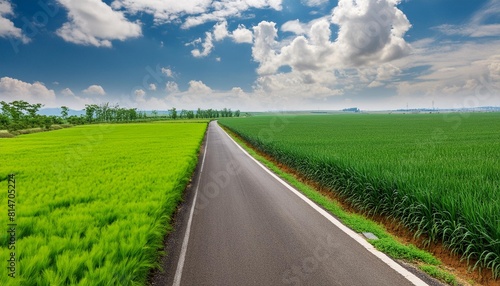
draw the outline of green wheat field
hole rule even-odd
[[[259,116],[237,119],[220,119],[220,123],[230,129],[257,148],[270,155],[278,161],[302,174],[305,178],[316,182],[338,194],[363,213],[384,216],[394,219],[425,239],[426,243],[440,242],[469,262],[471,268],[492,268],[495,277],[500,277],[500,113],[483,113],[463,114],[453,113],[449,114],[356,114],[297,116]]]
[[[5,210],[7,203],[7,176],[14,172],[16,180],[16,251],[17,266],[16,279],[8,278],[7,267],[0,268],[0,285],[144,285],[149,271],[156,265],[164,237],[170,228],[170,217],[181,199],[182,193],[197,163],[197,156],[207,125],[206,123],[156,123],[93,125],[81,126],[55,131],[20,136],[16,138],[0,140],[0,185],[2,189],[1,203]],[[8,261],[11,250],[7,250],[8,234],[3,231],[0,235],[0,260]],[[7,210],[1,218],[2,225],[7,225]]]

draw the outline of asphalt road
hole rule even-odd
[[[382,254],[373,249],[361,236],[342,226],[337,226],[333,218],[312,203],[307,202],[266,171],[236,145],[216,123],[212,122],[209,126],[202,165],[192,188],[194,202],[185,204],[187,224],[178,235],[170,268],[166,285],[399,285],[426,285],[424,282]]]

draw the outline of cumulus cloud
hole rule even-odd
[[[15,27],[14,23],[10,19],[6,18],[9,16],[13,16],[14,14],[10,1],[6,0],[0,0],[0,37],[9,38],[15,38],[20,39],[23,43],[27,43],[31,40],[25,36],[20,28]]]
[[[60,93],[64,96],[75,96],[75,94],[73,92],[70,88],[67,88],[63,89]]]
[[[114,0],[111,5],[114,9],[126,9],[130,14],[145,13],[153,15],[156,22],[159,23],[168,23],[179,20],[184,15],[194,15],[207,12],[210,8],[212,1],[210,0],[199,0],[177,1],[155,1],[133,0]]]
[[[211,32],[206,32],[205,35],[205,39],[202,45],[202,50],[198,49],[195,49],[191,51],[192,55],[195,57],[199,58],[208,56],[211,52],[214,46],[213,43],[213,37]]]
[[[229,36],[229,33],[227,29],[227,21],[223,21],[218,23],[214,26],[214,29],[213,34],[216,41],[220,41]]]
[[[231,17],[239,17],[250,9],[268,9],[281,10],[282,0],[246,0],[236,1],[220,0],[216,1],[208,0],[167,1],[123,0],[115,0],[111,5],[115,10],[124,9],[130,14],[147,13],[153,15],[155,22],[159,24],[177,22],[181,22],[183,28],[187,29],[193,27],[209,22],[218,22]]]
[[[83,90],[83,93],[89,95],[98,95],[102,96],[106,94],[106,93],[102,86],[98,85],[92,85],[87,88],[88,89]]]
[[[56,96],[54,90],[48,89],[43,83],[39,82],[30,83],[24,82],[20,80],[8,77],[2,77],[0,80],[0,97],[5,101],[24,100],[32,103],[36,103],[35,102],[44,104],[51,103],[55,100]]]
[[[169,78],[173,78],[175,75],[174,71],[170,68],[166,68],[162,67],[161,70],[162,74],[164,74]]]
[[[157,87],[154,83],[150,83],[152,84],[149,84],[149,90],[152,91],[156,91]]]
[[[188,93],[197,94],[204,94],[211,93],[212,91],[212,89],[206,85],[201,81],[191,80],[189,83]]]
[[[332,22],[339,26],[339,30],[335,48],[339,56],[343,58],[344,62],[355,65],[359,65],[390,61],[406,55],[410,53],[410,47],[403,37],[406,32],[410,29],[411,25],[404,13],[396,7],[400,0],[383,0],[379,1],[361,0],[340,0],[337,7],[333,10]]]
[[[295,33],[294,37],[278,41],[278,30],[275,23],[263,21],[253,28],[254,32],[254,42],[252,53],[254,60],[260,64],[257,71],[260,75],[274,74],[283,66],[289,66],[292,70],[303,74],[307,71],[323,71],[327,72],[337,69],[350,69],[359,67],[381,65],[408,55],[411,49],[410,45],[404,40],[403,36],[411,26],[406,17],[396,6],[401,1],[397,0],[382,0],[378,1],[360,0],[340,0],[337,7],[333,10],[331,19],[322,17],[305,24],[295,20],[284,23],[281,27],[283,31]],[[331,23],[338,25],[339,31],[336,39],[332,40]]]
[[[203,24],[212,21],[220,21],[228,18],[241,16],[246,11],[250,9],[273,9],[279,12],[282,8],[282,0],[253,0],[231,1],[223,0],[221,1],[213,1],[208,9],[204,13],[187,17],[182,26],[184,28],[189,28]]]
[[[273,73],[280,67],[276,65],[276,54],[275,49],[278,45],[278,42],[276,40],[277,36],[277,32],[276,23],[272,22],[262,21],[257,26],[253,27],[254,37],[254,44],[252,48],[252,55],[255,61],[261,63],[257,71],[260,74]]]
[[[141,103],[146,101],[145,96],[146,96],[146,92],[145,91],[141,89],[138,89],[134,91],[135,99],[135,101]]]
[[[249,44],[253,43],[253,34],[251,30],[247,29],[244,25],[240,24],[237,29],[234,30],[231,34],[231,36],[234,42],[239,43],[249,43]]]
[[[307,25],[306,25],[302,23],[297,19],[296,20],[288,21],[284,23],[281,27],[281,31],[285,32],[289,32],[293,33],[297,35],[302,35],[306,33],[307,29]]]
[[[128,21],[125,17],[123,12],[113,10],[112,8],[100,0],[82,0],[78,1],[64,0],[57,1],[68,10],[68,14],[69,22],[65,23],[61,28],[56,31],[58,35],[68,42],[84,45],[90,45],[98,47],[111,47],[113,39],[123,41],[131,38],[135,38],[142,35],[140,23],[133,23]]]
[[[205,57],[209,55],[212,51],[214,47],[214,41],[221,41],[227,38],[231,38],[235,43],[252,43],[253,39],[253,35],[251,31],[241,24],[232,32],[228,31],[228,25],[226,20],[214,24],[213,31],[205,32],[205,39],[202,45],[202,49],[193,49],[191,52],[194,57]],[[202,42],[200,38],[186,44],[186,46],[191,45],[196,46]]]
[[[141,89],[138,89],[134,91],[134,93],[136,96],[137,97],[143,97],[147,94],[146,93],[145,91]]]
[[[177,93],[179,92],[179,88],[177,83],[172,81],[168,81],[166,84],[166,90],[170,93]]]

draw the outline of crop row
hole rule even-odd
[[[276,117],[257,117],[219,121],[260,150],[270,155],[279,162],[297,171],[307,179],[312,180],[335,192],[360,211],[370,215],[379,215],[392,218],[423,238],[427,244],[441,242],[453,252],[459,254],[473,268],[487,268],[492,270],[495,277],[500,277],[500,163],[500,133],[500,114],[475,114],[465,117],[457,115],[355,115]]]

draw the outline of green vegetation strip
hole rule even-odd
[[[419,236],[426,238],[427,243],[440,242],[469,262],[472,268],[487,268],[492,270],[495,277],[500,275],[500,166],[500,132],[500,113],[485,114],[461,114],[353,115],[277,117],[258,116],[249,118],[219,120],[221,124],[227,127],[259,150],[269,155],[281,163],[299,172],[308,180],[314,181],[336,193],[360,211],[369,215],[379,215],[395,219]]]
[[[16,174],[17,201],[16,206],[16,245],[17,271],[15,280],[7,276],[7,267],[0,267],[0,285],[144,285],[150,270],[157,265],[159,253],[165,235],[170,228],[169,222],[196,165],[198,152],[208,123],[176,124],[144,123],[82,126],[50,132],[25,135],[16,138],[0,139],[0,184],[5,190],[1,198],[2,206],[7,205],[7,178],[10,173]],[[10,252],[7,248],[8,234],[4,231],[0,235],[0,260],[6,262]],[[6,213],[1,220],[3,226],[8,225]]]

